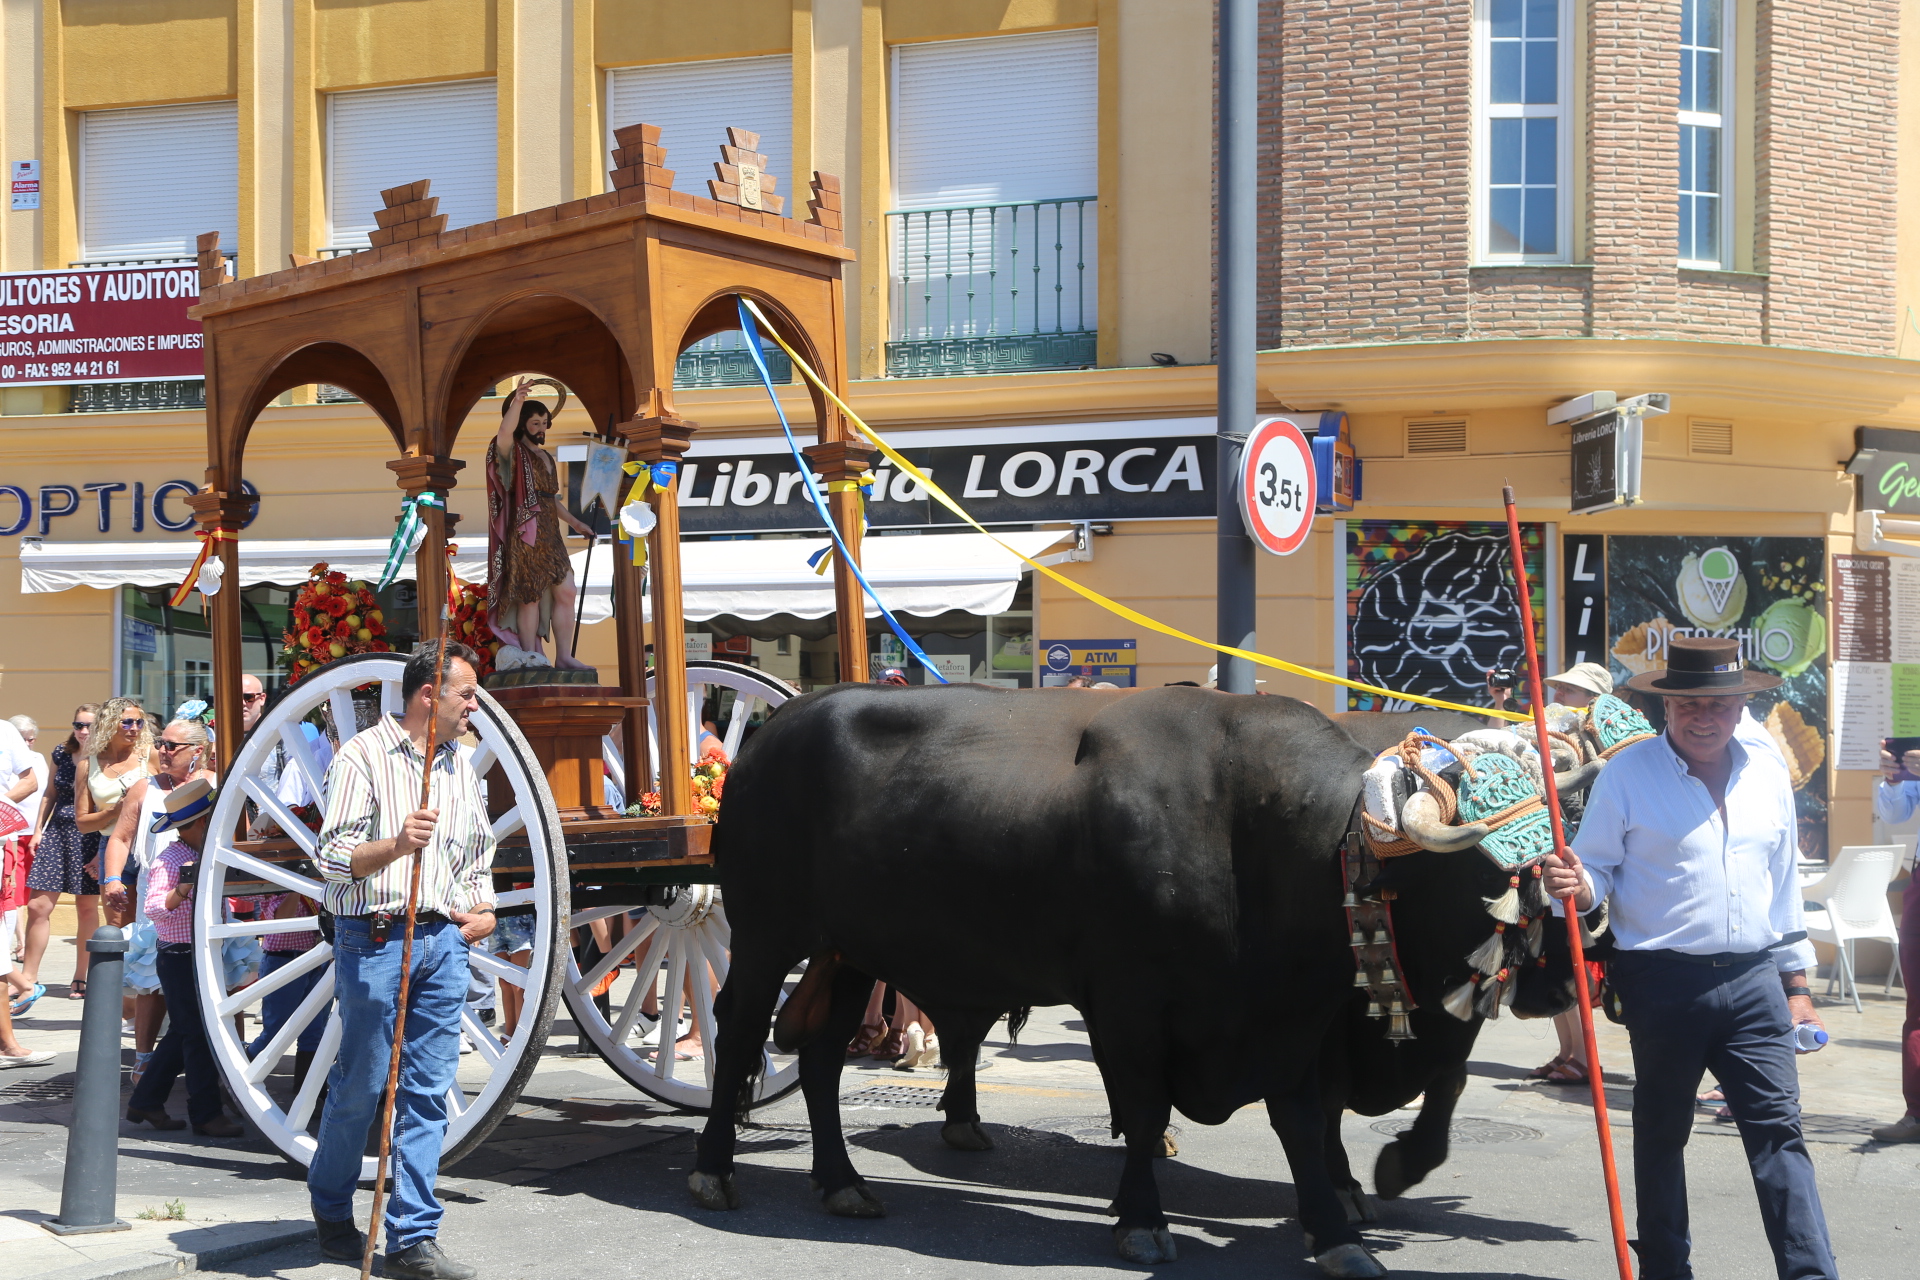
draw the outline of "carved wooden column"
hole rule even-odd
[[[417,619],[420,641],[439,638],[442,614],[450,586],[446,546],[458,518],[447,509],[456,474],[467,465],[460,459],[408,456],[385,463],[409,499],[430,490],[442,500],[442,506],[422,509],[427,532],[416,556]]]
[[[689,763],[691,735],[686,694],[685,635],[679,549],[678,482],[666,489],[653,488],[650,497],[658,521],[649,541],[649,566],[652,584],[655,705],[663,815],[692,813],[692,795]],[[617,428],[633,457],[645,463],[672,462],[677,468],[698,425],[666,411],[624,423]],[[625,588],[616,601],[628,623],[622,627],[621,678],[625,696],[642,696],[645,692],[644,652],[629,653],[640,645],[638,572],[627,557],[615,557],[616,586]],[[635,733],[638,709],[628,722],[627,759],[645,765],[643,721]],[[643,791],[644,776],[630,764],[628,793],[631,800]]]
[[[840,680],[862,683],[870,680],[864,593],[849,566],[841,562],[837,551],[834,557],[836,624],[840,661]],[[877,451],[861,443],[840,439],[807,446],[803,451],[827,485],[839,480],[856,480],[869,470]],[[827,494],[828,509],[855,564],[860,561],[862,536],[862,495],[854,489]]]
[[[235,538],[213,538],[210,558],[217,557],[222,567],[221,586],[210,602],[216,723],[227,731],[217,734],[218,758],[222,771],[230,764],[243,735],[230,729],[242,724],[241,679],[243,673],[241,591],[237,534],[257,499],[247,495],[204,490],[184,499],[201,530],[209,532],[222,528],[233,531]]]

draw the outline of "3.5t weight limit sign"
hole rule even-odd
[[[1261,548],[1275,555],[1289,555],[1299,549],[1310,533],[1315,512],[1316,478],[1311,446],[1299,428],[1286,418],[1270,418],[1260,423],[1247,440],[1242,457],[1238,488],[1240,505],[1250,534]]]

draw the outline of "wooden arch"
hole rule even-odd
[[[647,463],[679,460],[697,427],[675,413],[671,383],[680,351],[710,333],[735,327],[732,296],[754,296],[782,334],[843,395],[846,363],[842,267],[853,255],[842,243],[837,179],[815,173],[807,221],[779,216],[780,198],[724,182],[712,184],[717,200],[674,192],[653,125],[618,130],[612,192],[448,232],[425,180],[384,192],[372,248],[241,281],[227,280],[214,235],[201,239],[201,301],[192,313],[204,324],[208,444],[205,487],[189,501],[203,529],[236,529],[250,499],[239,490],[246,440],[256,417],[281,390],[312,381],[340,385],[365,398],[395,434],[402,453],[388,464],[405,494],[451,490],[463,463],[452,456],[457,433],[487,386],[514,372],[536,370],[560,380],[582,399],[600,435]],[[671,490],[653,496],[659,523],[651,541],[655,658],[662,689],[685,687],[676,494]],[[229,589],[212,598],[216,709],[222,723],[240,723],[240,593]],[[647,679],[638,569],[615,556],[621,694],[641,698]],[[819,443],[808,451],[828,481],[860,474],[870,458],[825,397],[814,392]],[[867,666],[865,620],[857,583],[836,563],[842,671],[863,672]],[[416,564],[422,602],[446,595],[448,518],[434,510]],[[663,760],[685,759],[689,729],[686,700],[670,696],[656,710]],[[858,494],[832,494],[832,515],[851,548],[859,546]],[[666,814],[692,811],[686,772],[661,769]],[[645,708],[635,707],[626,718],[627,759],[638,766],[647,759]],[[229,583],[238,582],[238,544],[216,538]],[[422,636],[438,634],[437,610],[422,604]],[[222,737],[223,766],[239,744]]]

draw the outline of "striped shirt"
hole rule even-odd
[[[312,914],[303,897],[290,893],[237,898],[230,901],[244,910],[252,912],[257,920],[277,919],[283,905],[293,898],[293,905],[286,908],[285,914],[288,918]],[[303,953],[321,942],[321,935],[314,930],[291,933],[270,933],[261,936],[263,950],[270,953]]]
[[[398,837],[405,817],[417,807],[424,760],[397,718],[389,715],[350,739],[337,753],[327,772],[328,790],[318,856],[328,910],[336,915],[362,916],[381,911],[404,912],[410,873],[409,858],[398,858],[365,879],[354,879],[351,869],[352,854],[359,845]],[[449,914],[495,900],[490,870],[496,846],[477,777],[455,743],[437,745],[429,807],[440,811],[434,837],[422,852],[419,910]]]

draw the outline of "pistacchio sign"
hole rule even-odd
[[[104,268],[0,275],[0,386],[58,385],[68,383],[185,380],[203,378],[202,327],[186,313],[199,299],[198,268],[190,266]]]
[[[1857,450],[1847,469],[1860,479],[1859,505],[1861,509],[1903,515],[1920,515],[1920,432],[1896,429],[1863,427],[1857,429]]]

